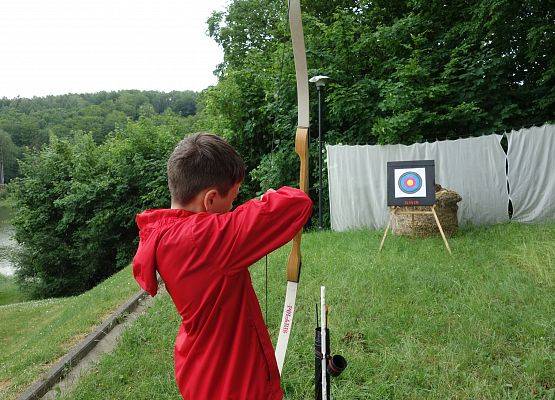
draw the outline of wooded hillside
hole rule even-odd
[[[9,181],[18,174],[17,159],[21,158],[24,148],[39,149],[43,144],[48,144],[50,135],[68,139],[79,133],[90,133],[98,144],[102,142],[107,134],[119,126],[125,125],[128,120],[137,120],[140,115],[147,116],[167,113],[171,113],[185,117],[196,113],[196,93],[191,91],[165,93],[153,91],[126,90],[115,92],[104,92],[85,94],[72,94],[31,98],[0,99],[0,146],[3,156],[5,180]]]

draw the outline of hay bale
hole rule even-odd
[[[391,226],[392,232],[398,235],[416,237],[426,237],[440,234],[432,214],[392,214]],[[436,207],[435,209],[444,232],[448,236],[453,235],[458,229],[458,219],[457,214],[458,208],[458,204],[462,199],[460,195],[454,191],[443,188],[439,185],[436,185]],[[430,207],[420,206],[404,206],[396,208],[400,211],[418,210],[419,211],[429,211]]]

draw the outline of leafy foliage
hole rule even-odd
[[[17,163],[18,150],[8,133],[0,129],[0,184],[4,184],[6,180],[7,181],[14,177],[17,173],[18,168]]]
[[[18,241],[24,244],[19,271],[19,280],[40,296],[68,294],[85,290],[129,262],[136,234],[132,216],[141,209],[166,205],[165,160],[172,147],[185,132],[207,130],[224,136],[242,155],[250,173],[244,183],[239,201],[249,198],[270,187],[297,184],[297,161],[293,148],[296,114],[295,76],[285,2],[266,0],[233,0],[225,13],[214,13],[208,22],[208,33],[224,50],[224,62],[218,66],[219,83],[197,96],[192,92],[169,93],[130,91],[9,100],[0,98],[0,132],[3,150],[12,157],[27,148],[21,166],[21,177],[14,185],[18,215],[15,222]],[[309,75],[324,74],[332,77],[324,92],[326,142],[332,144],[408,143],[472,136],[553,121],[555,114],[555,10],[545,1],[480,0],[444,2],[434,1],[309,1],[302,2]],[[12,162],[5,161],[6,177],[13,178],[18,173]],[[311,182],[316,182],[318,163],[312,162]],[[312,116],[317,115],[316,96],[312,96]],[[311,159],[317,160],[316,146],[311,147]],[[314,199],[317,185],[313,184],[310,191]],[[330,218],[324,209],[325,222]]]
[[[90,133],[96,142],[100,144],[111,131],[126,124],[128,120],[136,120],[141,116],[165,114],[187,117],[196,114],[196,93],[191,91],[166,93],[151,91],[126,90],[117,92],[102,92],[90,94],[71,94],[28,99],[24,98],[8,99],[4,98],[0,99],[0,148],[4,149],[6,140],[13,144],[7,146],[10,156],[5,167],[6,180],[8,181],[18,175],[17,164],[14,159],[18,159],[24,148],[40,149],[42,145],[47,144],[51,135],[66,139],[72,139],[76,133]],[[12,145],[16,146],[15,151],[12,151]],[[5,139],[6,133],[9,139]]]
[[[303,1],[304,29],[310,75],[323,74],[332,77],[324,95],[326,142],[332,144],[406,144],[481,135],[545,123],[555,119],[555,17],[551,2],[537,0],[515,1],[480,0],[443,2],[437,1],[311,1]],[[247,183],[253,193],[269,186],[296,182],[296,160],[291,157],[295,119],[295,79],[285,3],[266,0],[234,0],[225,13],[215,13],[208,22],[210,35],[224,48],[224,61],[218,68],[220,82],[201,96],[202,114],[208,126],[224,133],[247,160],[247,165],[254,171]],[[312,95],[312,116],[317,115],[316,95]],[[313,167],[312,178],[318,175]]]
[[[91,135],[81,135],[70,141],[52,137],[50,146],[44,148],[37,154],[27,154],[21,164],[22,177],[15,180],[12,186],[17,214],[13,222],[16,230],[16,240],[23,245],[18,261],[17,275],[20,282],[30,290],[35,297],[49,297],[78,293],[88,289],[128,264],[135,248],[137,232],[133,216],[146,208],[165,207],[169,202],[165,170],[166,158],[187,129],[179,117],[159,117],[155,119],[143,118],[115,131],[103,144],[97,145]]]

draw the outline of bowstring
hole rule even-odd
[[[276,86],[276,90],[274,96],[275,102],[279,97],[283,83],[283,73],[285,50],[285,43],[282,43],[281,49],[280,62],[278,81]],[[268,326],[268,254],[265,257],[265,316],[266,326]],[[270,162],[271,170],[274,170],[274,152],[276,147],[275,138],[275,126],[272,130],[272,135],[270,157]],[[290,0],[287,0],[287,8],[286,21],[289,16],[290,8]],[[275,106],[274,117],[274,127],[278,117],[278,110]]]

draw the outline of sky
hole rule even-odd
[[[201,90],[217,82],[212,72],[223,59],[223,52],[213,40],[207,36],[206,20],[214,10],[224,11],[227,0],[0,0],[0,98],[44,96],[50,94],[78,93],[130,89],[169,91],[174,90]]]

